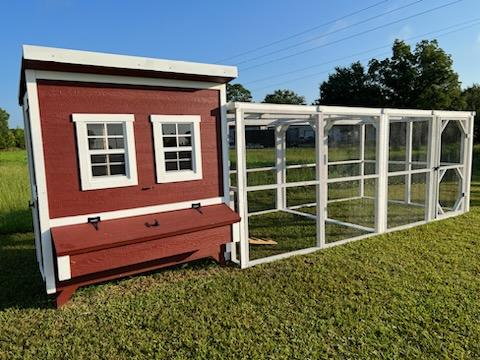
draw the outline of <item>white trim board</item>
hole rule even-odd
[[[97,83],[116,84],[131,85],[168,87],[202,89],[211,89],[220,90],[224,85],[213,82],[168,79],[139,77],[111,75],[104,75],[88,73],[64,72],[40,70],[29,70],[36,72],[36,79],[78,82]]]
[[[59,281],[63,281],[71,279],[70,257],[71,256],[67,255],[65,256],[61,256],[57,257],[57,261],[58,279]]]
[[[53,249],[50,231],[50,224],[46,178],[45,165],[40,117],[36,72],[32,70],[25,70],[26,86],[26,92],[28,97],[30,121],[30,126],[32,146],[32,151],[34,158],[34,165],[37,195],[37,200],[39,216],[40,239],[42,246],[43,271],[45,278],[46,290],[48,294],[52,294],[56,292],[55,272],[53,254]]]
[[[199,203],[203,206],[215,205],[223,203],[223,199],[220,197],[213,197],[215,198],[193,199],[188,201],[173,203],[143,207],[120,210],[102,212],[56,218],[50,220],[51,227],[55,227],[69,225],[85,223],[87,222],[89,217],[100,216],[101,220],[108,220],[128,217],[145,215],[162,212],[179,210],[191,208],[192,203]]]
[[[143,70],[170,73],[186,74],[221,77],[234,78],[238,76],[238,72],[237,67],[233,66],[171,60],[105,53],[67,49],[48,47],[29,45],[23,45],[23,58],[26,60],[50,62],[114,68],[125,69]]]

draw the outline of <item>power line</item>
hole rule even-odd
[[[463,1],[464,0],[456,0],[445,4],[405,17],[389,23],[374,27],[358,33],[324,44],[303,50],[303,51],[298,52],[281,57],[272,59],[268,61],[258,64],[242,69],[242,71],[245,71],[262,66],[293,57],[307,53],[314,50],[338,43],[344,41],[375,31],[416,17],[427,14]]]
[[[270,47],[277,44],[294,38],[300,36],[318,29],[325,26],[333,24],[339,21],[355,15],[357,15],[387,2],[391,0],[383,0],[375,3],[367,7],[358,10],[340,17],[302,31],[294,34],[277,40],[263,45],[237,54],[220,60],[217,62],[222,62],[245,55]]]
[[[480,18],[476,18],[469,21],[450,26],[445,28],[427,33],[406,39],[406,41],[409,41],[443,31],[459,26],[471,23],[470,24],[454,30],[439,34],[437,37],[445,36],[474,27],[480,25]],[[256,91],[285,84],[297,81],[314,76],[324,74],[329,72],[334,69],[331,69],[306,75],[304,76],[291,79],[261,87],[252,89],[252,91]],[[375,56],[382,56],[390,52],[384,52],[382,54],[378,54]],[[376,48],[368,51],[374,51],[380,49]],[[359,60],[363,61],[367,60],[372,57]],[[380,48],[388,47],[384,46]]]
[[[363,20],[323,34],[307,39],[295,44],[285,47],[254,57],[247,59],[237,63],[239,65],[249,62],[253,61],[278,53],[292,49],[300,46],[317,40],[350,28],[367,23],[368,22],[410,7],[426,0],[416,0],[409,3],[401,6],[379,14],[375,15]]]
[[[359,52],[349,55],[319,63],[298,69],[269,76],[251,81],[244,82],[247,84],[252,84],[262,82],[284,76],[300,72],[321,66],[326,65],[333,63],[362,55],[386,48],[391,48],[391,43]],[[476,18],[471,20],[463,22],[458,23],[447,27],[435,30],[408,38],[405,39],[405,41],[410,41],[419,38],[432,35],[440,32],[449,30],[455,28],[459,26],[463,26],[469,24],[473,26],[478,24],[472,24],[470,23],[480,21],[480,18]],[[463,28],[455,30],[455,32],[464,29]],[[442,36],[450,33],[439,35]]]

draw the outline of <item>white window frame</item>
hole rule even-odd
[[[131,186],[138,185],[137,167],[133,123],[135,119],[133,114],[72,114],[72,119],[75,124],[76,130],[78,159],[79,159],[80,174],[82,191]],[[93,176],[92,173],[91,155],[88,144],[87,125],[94,123],[123,123],[125,155],[125,165],[126,175],[119,175]]]
[[[153,128],[155,154],[156,172],[157,183],[166,183],[186,181],[199,180],[203,178],[202,171],[201,139],[200,128],[201,117],[197,115],[151,115],[150,118]],[[191,145],[192,157],[192,166],[193,170],[188,170],[166,171],[165,166],[165,152],[171,149],[173,151],[181,151],[181,148],[164,148],[163,142],[162,124],[186,124],[184,123],[192,124],[193,132],[191,136],[192,146]]]

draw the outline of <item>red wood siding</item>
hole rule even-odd
[[[72,278],[137,264],[160,259],[164,259],[167,263],[170,257],[174,258],[174,263],[196,258],[210,256],[215,252],[220,253],[220,245],[225,244],[231,241],[231,226],[228,225],[211,229],[180,235],[107,249],[70,256]],[[198,252],[198,256],[194,256]]]
[[[41,124],[43,137],[49,209],[51,218],[118,210],[222,196],[223,191],[222,178],[220,111],[219,90],[180,89],[69,83],[43,80],[38,82]],[[135,115],[134,127],[138,174],[138,186],[108,189],[81,191],[75,132],[74,124],[71,120],[71,113],[130,113]],[[149,114],[201,115],[201,131],[203,180],[163,184],[156,184],[152,127]]]

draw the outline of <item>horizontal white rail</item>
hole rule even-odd
[[[275,209],[268,209],[266,210],[258,211],[250,213],[248,213],[248,217],[258,215],[266,214],[274,212],[276,212],[279,210]]]
[[[316,220],[316,215],[311,214],[298,211],[287,208],[280,210],[282,211],[296,215],[302,216],[311,219]]]
[[[428,173],[432,170],[428,169],[417,169],[413,170],[408,170],[394,171],[390,171],[388,174],[389,177],[399,176],[412,174],[427,173]]]
[[[294,182],[290,183],[278,184],[270,184],[262,185],[250,186],[246,187],[246,191],[249,192],[253,191],[270,190],[281,188],[299,187],[317,185],[321,182],[318,180],[312,180],[310,181]]]
[[[317,204],[316,202],[312,202],[314,203],[300,204],[301,205],[288,206],[288,209],[292,209],[293,210],[302,208],[306,207],[310,207],[318,205]]]
[[[355,164],[359,164],[363,162],[363,160],[357,159],[353,160],[348,160],[338,161],[328,162],[328,166],[335,165],[342,165]]]
[[[348,182],[353,181],[357,181],[365,179],[365,180],[369,179],[373,179],[378,178],[378,174],[372,174],[370,175],[361,175],[346,177],[335,178],[327,179],[327,182],[328,184],[333,183]]]
[[[360,225],[348,222],[338,220],[330,218],[327,218],[325,221],[329,223],[348,227],[356,229],[363,231],[370,232],[375,232],[375,229],[373,228],[367,227]]]

